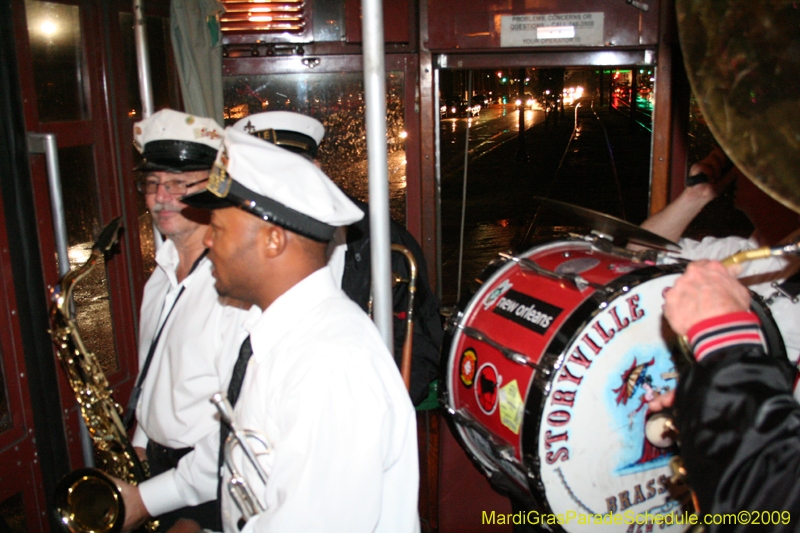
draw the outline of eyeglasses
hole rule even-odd
[[[144,194],[154,194],[157,192],[159,185],[163,185],[165,188],[167,193],[173,196],[182,196],[186,194],[188,187],[208,181],[208,178],[206,178],[195,182],[189,183],[178,180],[173,180],[161,183],[159,181],[151,179],[142,179],[137,181],[136,184],[137,191]]]

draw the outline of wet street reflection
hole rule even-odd
[[[478,285],[476,280],[498,254],[505,251],[522,252],[532,247],[535,238],[571,223],[562,218],[540,217],[536,197],[567,198],[570,203],[608,214],[618,215],[620,196],[609,175],[608,155],[594,153],[587,157],[582,150],[567,150],[573,132],[575,109],[573,105],[566,106],[563,114],[551,114],[547,120],[542,110],[526,110],[526,122],[530,120],[522,141],[518,133],[519,109],[512,105],[491,107],[475,128],[471,128],[466,177],[466,203],[462,202],[464,187],[464,143],[456,133],[451,147],[442,142],[441,205],[442,243],[441,289],[443,306],[452,307],[475,291]],[[613,128],[610,141],[623,155],[624,161],[617,161],[617,170],[627,190],[644,191],[644,195],[624,195],[625,212],[634,214],[630,222],[637,224],[643,220],[647,209],[650,134],[645,130],[630,132],[625,118],[605,118],[621,122],[620,135],[616,137]],[[464,213],[463,259],[459,270],[459,250],[462,208]],[[453,126],[442,121],[441,138],[449,140]],[[587,233],[589,228],[573,228]]]

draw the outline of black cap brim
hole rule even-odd
[[[165,161],[143,160],[140,164],[135,167],[133,171],[161,171],[175,173],[179,173],[206,170],[210,169],[213,163],[211,164],[185,162]]]
[[[180,201],[192,207],[211,210],[229,207],[237,207],[257,217],[319,242],[326,242],[330,241],[336,228],[286,206],[272,199],[258,194],[243,186],[234,180],[227,180],[226,196],[221,197],[208,189],[182,197]]]
[[[133,170],[138,171],[163,171],[177,173],[206,170],[211,169],[216,158],[217,150],[205,144],[188,141],[172,140],[149,141],[144,147],[142,153],[143,161]]]
[[[238,206],[240,204],[227,198],[222,198],[205,189],[185,196],[180,199],[181,202],[189,206],[202,209],[212,210],[222,208]]]

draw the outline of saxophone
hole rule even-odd
[[[109,475],[135,485],[149,477],[147,465],[141,462],[136,454],[120,416],[122,409],[114,400],[105,375],[95,356],[84,346],[71,310],[72,292],[77,283],[92,271],[98,261],[118,240],[122,220],[118,217],[105,226],[92,248],[90,257],[85,263],[70,270],[51,292],[50,319],[51,327],[50,334],[57,349],[57,354],[80,408],[91,438],[97,469],[83,468],[72,472],[63,478],[56,488],[55,509],[57,516],[65,531],[72,533],[103,533],[120,531],[124,523],[124,503],[121,492]],[[146,525],[148,531],[157,531],[158,521],[151,520]]]

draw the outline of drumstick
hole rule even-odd
[[[775,256],[787,255],[791,254],[800,255],[800,242],[796,242],[788,245],[781,245],[771,247],[767,246],[752,250],[748,250],[736,253],[723,260],[722,263],[725,267],[753,260]]]

